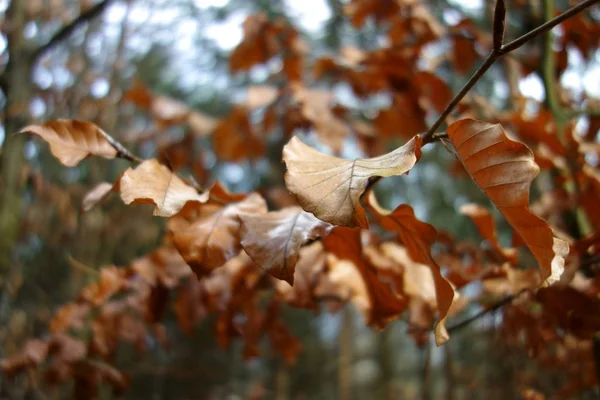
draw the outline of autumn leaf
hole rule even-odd
[[[129,168],[124,173],[120,181],[121,198],[127,204],[152,204],[155,206],[154,215],[164,217],[171,217],[181,210],[188,202],[203,203],[208,200],[208,193],[206,192],[201,194],[193,187],[187,184],[166,166],[162,165],[155,159],[151,159],[143,162],[134,169]]]
[[[82,201],[81,209],[82,213],[88,212],[94,208],[108,198],[111,193],[119,190],[120,183],[119,185],[120,179],[115,184],[107,182],[102,182],[98,184],[87,193],[84,197]]]
[[[299,251],[303,244],[318,237],[327,236],[332,226],[316,218],[311,214],[304,211],[298,207],[290,207],[282,210],[263,214],[241,216],[242,223],[241,230],[242,245],[244,249],[254,262],[275,277],[284,280],[293,286],[295,267],[299,257]]]
[[[407,301],[400,293],[394,292],[388,284],[379,280],[375,269],[367,264],[363,252],[360,234],[360,230],[342,227],[335,227],[331,232],[323,241],[326,250],[336,257],[339,263],[345,263],[350,262],[358,271],[366,289],[368,300],[368,305],[360,306],[366,314],[367,325],[368,324],[381,330],[387,323],[396,318],[406,309]],[[349,285],[344,279],[345,286]],[[341,264],[347,268],[348,264]]]
[[[228,260],[238,255],[242,248],[240,235],[241,217],[251,214],[263,214],[267,212],[266,201],[259,195],[254,193],[247,196],[228,193],[218,182],[210,191],[211,200],[203,204],[197,203],[185,209],[179,214],[169,220],[168,227],[173,243],[187,263],[199,277],[216,268],[221,266]]]
[[[324,154],[304,144],[296,136],[283,148],[283,160],[286,164],[287,170],[285,177],[286,186],[297,198],[303,209],[314,214],[317,218],[335,225],[368,228],[368,223],[364,209],[360,203],[360,198],[365,190],[370,177],[380,176],[385,177],[407,173],[419,159],[421,143],[420,137],[417,136],[401,147],[384,155],[367,159],[348,160]]]
[[[377,204],[374,193],[370,192],[368,198],[368,203],[378,218],[381,226],[386,230],[397,233],[400,239],[405,245],[411,259],[418,263],[427,265],[431,270],[435,287],[435,291],[439,316],[435,329],[435,339],[438,346],[450,339],[445,326],[445,320],[454,298],[454,290],[450,284],[441,274],[440,267],[433,258],[430,250],[437,238],[437,231],[433,226],[417,219],[412,208],[408,205],[401,205],[392,211],[385,210]]]
[[[75,120],[59,119],[54,121],[50,121],[42,125],[31,125],[22,129],[19,133],[26,133],[38,135],[50,145],[50,149],[52,153],[63,165],[72,167],[77,165],[82,160],[90,156],[98,156],[108,159],[112,159],[116,157],[118,153],[116,149],[109,143],[110,137],[101,129],[92,123]]]
[[[472,203],[461,206],[460,211],[461,213],[470,217],[476,226],[481,236],[487,241],[494,252],[513,265],[517,264],[517,254],[515,248],[510,248],[506,249],[501,247],[497,235],[493,218],[491,214],[482,206]]]
[[[570,250],[566,242],[555,237],[549,225],[532,213],[529,207],[529,190],[531,183],[539,172],[539,168],[535,163],[532,151],[521,143],[508,139],[501,126],[470,119],[466,119],[455,122],[448,127],[448,134],[464,166],[472,178],[490,199],[522,238],[535,257],[541,269],[542,277],[549,285],[556,282],[560,277],[564,269],[564,260]]]

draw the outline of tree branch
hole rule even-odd
[[[514,300],[519,297],[524,293],[529,291],[529,289],[523,289],[515,294],[507,297],[490,307],[481,311],[473,316],[452,326],[447,329],[448,333],[450,334],[462,329],[467,326],[486,315],[499,309],[510,303]]]
[[[104,0],[85,11],[68,24],[63,27],[57,32],[54,35],[48,42],[34,51],[31,57],[31,63],[34,64],[38,62],[47,52],[60,43],[70,37],[77,28],[93,19],[97,17],[111,4],[113,0]]]
[[[495,62],[498,59],[504,55],[520,47],[527,42],[539,35],[548,31],[570,17],[599,2],[600,0],[586,0],[533,30],[512,41],[497,48],[495,44],[494,49],[488,56],[483,63],[443,111],[431,127],[422,135],[423,145],[433,142],[435,139],[434,134],[447,117],[454,109],[475,84]],[[500,23],[494,23],[494,30],[499,29],[502,25]],[[494,37],[496,38],[500,36],[498,31],[494,31]]]

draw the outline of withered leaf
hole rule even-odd
[[[111,192],[118,190],[119,182],[114,184],[107,182],[102,182],[93,187],[84,197],[82,201],[81,209],[82,213],[88,212],[104,201],[109,196]]]
[[[406,299],[396,292],[386,283],[379,280],[375,269],[367,264],[363,252],[360,234],[360,230],[342,227],[335,227],[327,237],[323,241],[326,250],[341,260],[337,261],[344,263],[349,261],[358,270],[366,288],[369,305],[362,311],[367,313],[366,318],[368,324],[377,328],[382,329],[390,321],[397,318],[406,308],[407,304]]]
[[[19,133],[26,133],[38,135],[50,145],[50,149],[53,155],[65,166],[75,166],[84,159],[92,155],[102,157],[108,159],[114,159],[117,155],[117,150],[110,144],[108,135],[95,124],[76,120],[59,119],[40,125],[31,125],[22,129]]]
[[[242,247],[240,240],[240,229],[241,221],[239,217],[250,214],[263,214],[267,212],[266,202],[261,196],[255,193],[245,196],[230,194],[218,183],[210,190],[211,200],[203,204],[197,203],[190,207],[186,207],[182,212],[169,220],[168,226],[174,245],[198,277],[205,275],[212,270],[223,265],[226,261],[238,255]]]
[[[369,192],[368,203],[378,216],[381,226],[388,231],[396,232],[406,248],[411,259],[416,262],[429,266],[432,272],[439,314],[438,322],[435,328],[435,339],[438,346],[450,339],[445,326],[445,320],[454,298],[454,290],[450,284],[441,274],[440,267],[432,257],[430,249],[437,239],[437,231],[433,226],[417,219],[412,208],[408,205],[401,205],[392,211],[385,210],[378,205],[373,192]]]
[[[124,172],[120,182],[121,199],[127,204],[152,204],[155,206],[154,215],[164,217],[171,217],[181,210],[188,202],[203,203],[208,200],[208,193],[206,192],[201,194],[193,187],[187,184],[167,167],[161,164],[156,159],[152,159],[143,162],[134,169],[130,168]]]
[[[299,257],[299,250],[305,242],[327,235],[332,226],[320,220],[298,207],[290,207],[282,210],[263,214],[241,216],[242,223],[241,230],[242,245],[244,249],[254,262],[275,277],[284,280],[293,286],[295,267]]]
[[[283,153],[283,160],[288,168],[285,177],[286,185],[291,192],[296,195],[301,206],[306,210],[314,214],[317,218],[335,225],[341,225],[349,227],[369,227],[364,208],[360,205],[360,198],[365,190],[370,177],[380,176],[385,177],[407,173],[419,159],[421,143],[420,137],[416,136],[403,146],[385,155],[367,159],[348,160],[324,154],[304,144],[294,136],[284,148]]]
[[[465,119],[456,122],[448,127],[448,134],[465,168],[473,179],[489,198],[523,239],[535,257],[541,269],[542,278],[549,284],[556,282],[560,277],[564,269],[564,260],[569,251],[568,243],[555,237],[549,225],[532,213],[529,207],[529,190],[531,183],[539,172],[539,168],[535,162],[533,154],[524,144],[508,139],[501,126],[470,119]]]
[[[517,261],[517,254],[515,248],[502,248],[499,242],[497,235],[493,218],[491,214],[484,207],[473,203],[463,205],[460,209],[461,213],[471,218],[483,239],[487,240],[494,252],[510,263],[515,265]]]

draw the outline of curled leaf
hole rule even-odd
[[[530,211],[529,204],[529,190],[531,183],[540,171],[530,149],[523,144],[508,139],[501,126],[470,119],[464,119],[454,123],[448,127],[448,134],[465,168],[473,179],[522,238],[538,262],[544,280],[550,285],[559,280],[564,268],[565,258],[569,251],[567,242],[555,237],[549,225]]]
[[[109,196],[111,192],[118,190],[119,183],[114,184],[107,182],[102,182],[93,187],[84,197],[82,201],[81,209],[82,213],[88,212],[104,201]]]
[[[517,261],[517,254],[515,248],[510,248],[506,249],[501,246],[498,239],[493,218],[491,214],[482,206],[472,203],[463,205],[460,209],[461,213],[470,217],[473,222],[476,226],[481,236],[487,241],[494,252],[505,260],[515,265]]]
[[[454,298],[454,290],[450,284],[441,274],[440,268],[433,258],[430,249],[437,239],[437,231],[433,226],[417,219],[412,208],[408,205],[401,205],[392,211],[385,210],[377,204],[374,194],[370,192],[368,198],[368,203],[378,217],[381,226],[388,231],[396,232],[406,248],[411,259],[417,263],[424,264],[430,268],[435,286],[435,292],[439,314],[438,322],[435,328],[435,339],[438,346],[450,339],[445,326],[445,320]]]
[[[267,212],[266,201],[259,194],[242,195],[230,194],[217,183],[210,191],[211,200],[203,204],[196,203],[186,208],[180,213],[169,220],[168,226],[174,245],[191,268],[198,276],[202,276],[213,270],[239,254],[242,248],[240,235],[241,217],[250,214],[263,214]]]
[[[368,223],[364,209],[360,203],[360,199],[367,186],[369,178],[377,176],[385,177],[407,173],[420,158],[421,139],[416,136],[403,146],[387,154],[373,158],[348,160],[324,154],[304,144],[294,136],[284,148],[283,153],[283,160],[286,164],[287,170],[285,177],[286,186],[297,198],[303,209],[314,214],[317,218],[335,225],[368,228]]]
[[[341,286],[347,288],[353,286],[361,290],[354,290],[350,298],[365,315],[368,324],[381,330],[389,322],[397,318],[407,308],[407,301],[401,294],[392,289],[391,285],[380,280],[375,268],[369,265],[364,255],[361,241],[360,230],[341,227],[335,227],[323,241],[326,250],[335,256],[329,267],[333,271],[329,274],[339,274]],[[352,285],[353,276],[357,275],[352,267],[358,270],[362,282]],[[344,269],[349,271],[340,274]]]
[[[97,126],[92,123],[75,120],[59,119],[54,121],[50,121],[42,125],[31,125],[22,129],[19,133],[25,133],[34,134],[40,137],[47,142],[53,155],[65,166],[75,166],[84,159],[92,155],[102,157],[108,159],[114,159],[117,155],[117,151],[110,142],[110,136]]]
[[[208,193],[204,193],[200,194],[195,188],[187,184],[166,166],[162,165],[155,159],[151,159],[143,162],[134,169],[129,168],[122,176],[120,183],[121,198],[127,204],[153,204],[155,207],[154,215],[164,217],[171,217],[181,210],[188,202],[205,203],[208,199]]]
[[[306,242],[328,234],[332,226],[320,220],[298,207],[290,207],[282,210],[263,214],[252,214],[241,216],[242,224],[241,235],[242,239],[241,243],[245,251],[257,265],[263,268],[275,277],[284,280],[293,286],[295,267],[299,257],[300,248]]]

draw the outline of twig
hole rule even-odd
[[[145,161],[136,156],[132,153],[119,142],[111,136],[109,135],[101,129],[97,131],[99,131],[102,135],[117,152],[116,157],[120,158],[125,159],[132,162],[139,163]]]
[[[497,310],[510,303],[514,300],[519,297],[524,293],[529,291],[529,289],[523,289],[515,294],[507,297],[490,307],[486,309],[481,311],[473,316],[450,327],[447,330],[449,334],[453,333],[460,330],[486,315]]]
[[[72,35],[75,30],[82,25],[97,17],[111,4],[113,0],[104,0],[82,13],[76,18],[68,24],[63,27],[57,32],[52,37],[48,42],[34,51],[31,57],[31,63],[33,64],[37,63],[42,56],[54,47]]]
[[[499,48],[494,43],[494,48],[483,63],[455,97],[451,101],[438,118],[426,133],[422,134],[423,145],[435,141],[434,134],[447,117],[475,84],[495,62],[498,59],[504,55],[520,47],[527,42],[537,36],[548,31],[570,17],[599,2],[600,0],[586,0],[533,30],[506,44],[502,44]],[[497,30],[500,26],[500,14],[495,15],[494,32],[494,41],[500,36]],[[495,10],[499,12],[503,10],[498,10],[498,5]]]

